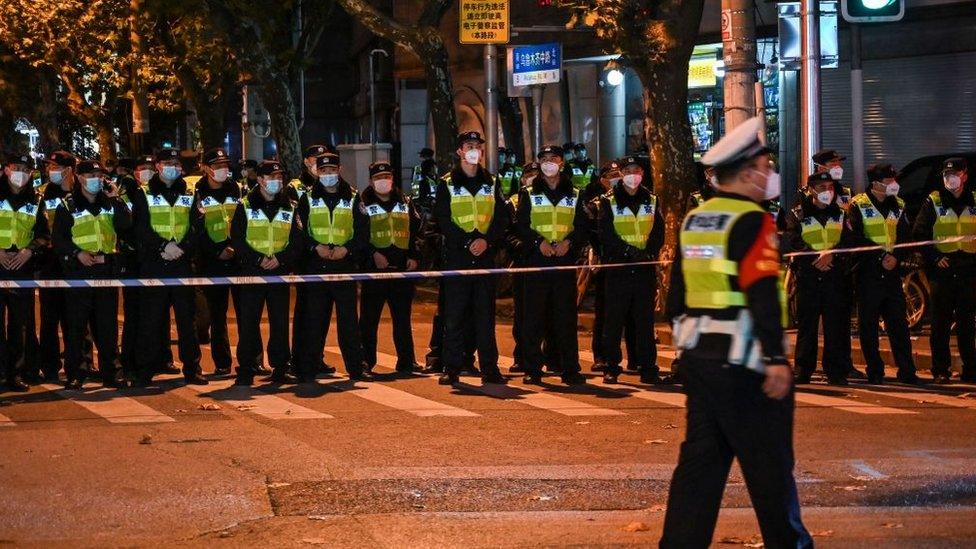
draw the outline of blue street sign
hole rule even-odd
[[[561,43],[549,43],[545,44],[522,46],[516,46],[512,48],[512,65],[513,85],[518,86],[524,86],[559,82],[561,70]]]

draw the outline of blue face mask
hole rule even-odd
[[[85,190],[90,194],[94,195],[99,193],[102,189],[102,180],[97,177],[90,177],[85,179]]]
[[[63,171],[53,171],[49,172],[49,181],[56,185],[60,185],[64,179],[63,175]]]
[[[266,180],[265,185],[265,189],[267,193],[273,195],[277,195],[281,188],[281,180]]]
[[[336,185],[339,178],[338,174],[319,174],[319,180],[322,185],[326,187],[331,187]]]
[[[169,182],[175,181],[180,175],[180,169],[176,166],[164,166],[160,174],[161,177],[164,181]]]

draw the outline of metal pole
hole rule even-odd
[[[851,96],[853,160],[854,164],[854,189],[858,192],[862,192],[865,187],[864,123],[863,118],[863,89],[861,43],[861,30],[859,24],[850,24],[851,40]]]
[[[374,60],[374,54],[381,53],[388,58],[388,54],[385,50],[377,48],[372,50],[369,55],[369,69],[370,91],[370,112],[371,128],[370,133],[371,155],[371,161],[376,162],[376,143],[378,130],[377,127],[376,110],[375,87]]]
[[[533,136],[532,144],[533,146],[531,158],[536,158],[538,152],[542,147],[542,138],[543,134],[542,127],[542,106],[544,95],[545,85],[534,85],[531,90],[532,94],[533,110]]]
[[[486,167],[491,174],[497,173],[497,153],[498,141],[497,134],[498,112],[497,99],[495,94],[496,82],[496,45],[487,43],[484,50],[484,73],[486,90],[485,97],[485,111]]]
[[[821,146],[820,89],[820,55],[819,32],[819,0],[801,0],[801,45],[802,49],[801,62],[801,165],[800,179],[804,180],[813,170],[812,156]]]
[[[248,158],[250,143],[249,110],[248,87],[246,84],[242,86],[242,103],[241,126],[241,158],[244,159]]]
[[[754,115],[754,85],[756,78],[755,4],[754,0],[722,0],[723,50],[723,57],[725,72],[723,88],[724,92],[724,112],[726,133]]]
[[[764,99],[763,83],[757,80],[754,85],[754,93],[755,115],[760,118],[762,125],[760,136],[762,143],[766,144],[766,111]]]

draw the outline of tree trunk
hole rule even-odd
[[[114,126],[110,117],[106,116],[92,121],[92,125],[96,132],[97,140],[99,147],[99,154],[100,158],[103,163],[117,160],[116,141],[114,130]]]
[[[295,104],[286,80],[280,75],[269,74],[270,78],[263,81],[257,91],[263,104],[268,111],[271,120],[273,136],[276,143],[279,160],[289,172],[290,177],[297,177],[301,174],[302,162],[301,140],[297,125]]]
[[[424,29],[420,34],[415,51],[423,63],[427,89],[429,110],[433,125],[437,163],[440,173],[447,173],[455,164],[456,139],[458,132],[457,116],[454,106],[454,93],[449,68],[448,52],[436,29]]]
[[[525,146],[523,134],[523,115],[518,98],[510,98],[504,97],[499,102],[499,114],[501,121],[502,130],[506,145],[506,147],[515,152],[518,164],[524,163],[524,155]]]
[[[645,126],[653,178],[656,183],[654,192],[659,196],[665,221],[665,242],[663,258],[668,259],[672,256],[689,196],[696,183],[693,154],[693,145],[686,107],[687,87],[686,75],[682,64],[669,61],[648,62],[638,67],[638,72],[644,84]]]
[[[143,79],[139,76],[137,63],[133,62],[130,65],[130,84],[132,96],[131,113],[130,155],[134,156],[148,153],[148,135],[150,131],[149,108],[146,85]],[[143,12],[143,0],[130,0],[129,31],[129,38],[133,54],[132,58],[134,61],[136,55],[145,55],[146,51],[142,37],[138,31],[138,20]]]

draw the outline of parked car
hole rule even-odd
[[[899,196],[906,202],[906,213],[910,221],[914,221],[915,217],[920,210],[926,197],[933,191],[941,188],[943,184],[941,171],[944,160],[951,157],[964,157],[970,166],[976,166],[976,151],[926,156],[914,160],[905,165],[900,171],[898,177],[900,188]]]

